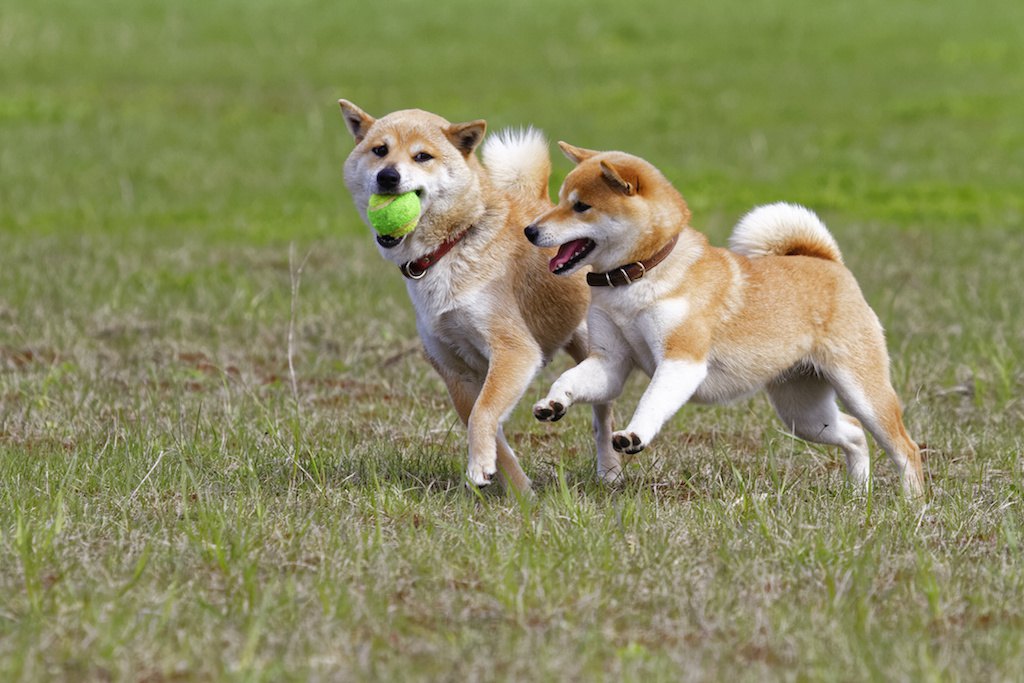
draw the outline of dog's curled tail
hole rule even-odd
[[[755,208],[740,220],[734,229],[729,241],[731,250],[749,257],[772,255],[800,255],[820,258],[842,263],[842,257],[838,245],[823,223],[814,212],[802,206],[781,202]]]
[[[549,199],[549,181],[551,166],[548,142],[542,133],[536,129],[530,127],[523,129],[505,129],[487,137],[482,148],[482,157],[490,178],[498,190],[520,195]]]

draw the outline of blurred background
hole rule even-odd
[[[1024,4],[1010,0],[960,2],[662,1],[644,4],[564,0],[414,2],[65,0],[7,2],[0,25],[0,346],[68,348],[98,338],[128,353],[142,332],[154,339],[199,345],[205,353],[236,350],[238,337],[267,336],[268,356],[275,352],[289,299],[288,248],[311,257],[306,287],[321,287],[299,303],[306,316],[326,317],[325,299],[358,308],[366,326],[383,317],[397,324],[371,333],[385,339],[411,335],[412,323],[400,278],[378,276],[381,264],[342,184],[341,166],[352,145],[335,101],[344,96],[376,116],[400,108],[423,107],[454,121],[486,118],[491,129],[536,125],[552,139],[554,190],[570,167],[553,146],[560,139],[591,148],[624,150],[646,157],[665,172],[691,204],[694,225],[722,245],[735,221],[755,204],[784,200],[804,203],[825,217],[898,348],[912,335],[930,333],[940,355],[965,359],[942,370],[942,381],[955,384],[991,355],[991,340],[1016,338],[1021,297],[1003,286],[1020,257],[1024,191]],[[967,309],[984,319],[983,330],[961,319]],[[341,332],[330,344],[348,346],[359,340]],[[933,294],[925,299],[900,296],[907,291]]]
[[[1006,0],[974,3],[869,0],[857,3],[704,1],[631,4],[583,1],[498,3],[463,0],[442,3],[402,2],[235,1],[195,2],[42,0],[7,3],[0,21],[0,79],[0,227],[9,234],[146,233],[162,242],[168,232],[259,243],[358,231],[340,181],[340,164],[351,147],[334,102],[344,96],[376,115],[411,106],[428,109],[455,121],[484,117],[492,128],[531,125],[585,147],[624,149],[649,158],[675,181],[694,207],[695,225],[730,223],[754,203],[787,198],[848,220],[892,220],[908,226],[1020,225],[1023,181],[1024,7]],[[569,168],[558,159],[556,177]]]

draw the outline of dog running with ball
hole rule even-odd
[[[532,217],[552,207],[548,187],[550,160],[547,141],[535,130],[498,133],[482,144],[483,165],[475,154],[487,128],[483,120],[455,123],[423,110],[400,110],[376,119],[346,99],[340,101],[342,113],[356,144],[344,165],[344,178],[357,209],[373,229],[380,254],[400,269],[416,314],[416,326],[427,356],[445,383],[456,412],[468,429],[467,483],[485,486],[499,473],[516,491],[527,492],[531,484],[505,437],[503,424],[539,369],[563,348],[578,362],[587,355],[585,315],[590,296],[583,274],[562,278],[550,273],[546,264],[556,251],[535,249],[523,238],[522,230]],[[600,403],[593,408],[599,463],[612,457],[610,408]]]

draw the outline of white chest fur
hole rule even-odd
[[[628,344],[635,364],[650,376],[664,357],[665,342],[671,331],[684,323],[690,308],[689,302],[685,296],[669,296],[675,286],[675,282],[650,278],[622,288],[594,288],[592,305],[600,309],[612,321]]]
[[[492,273],[480,278],[478,271],[481,262],[478,258],[474,264],[472,249],[461,249],[446,256],[428,271],[421,280],[407,280],[407,290],[416,312],[417,327],[428,354],[436,361],[449,365],[457,360],[475,373],[482,375],[486,373],[491,353],[487,340],[486,332],[495,312],[486,288],[492,280]]]

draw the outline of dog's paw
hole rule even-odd
[[[643,450],[645,446],[639,436],[632,432],[621,431],[613,432],[612,439],[612,444],[615,450],[627,454],[634,454]]]
[[[495,476],[497,472],[496,465],[493,464],[487,467],[480,464],[471,462],[467,468],[466,474],[467,484],[478,487],[482,487],[490,485],[496,478]]]
[[[555,422],[559,420],[566,414],[567,408],[562,402],[548,399],[544,399],[534,405],[533,412],[536,419],[543,421]]]

